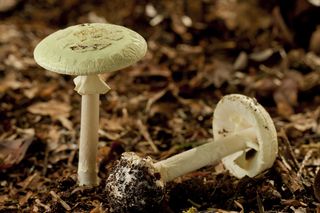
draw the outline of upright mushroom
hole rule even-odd
[[[137,33],[125,27],[109,24],[93,23],[72,26],[54,33],[42,40],[36,47],[34,51],[34,57],[36,62],[45,69],[58,73],[77,76],[74,80],[75,86],[75,90],[82,96],[80,140],[79,147],[79,159],[78,170],[79,184],[84,185],[93,186],[98,184],[96,159],[98,139],[99,115],[99,95],[107,93],[110,89],[108,85],[100,78],[98,74],[114,71],[124,68],[131,65],[139,60],[145,55],[147,48],[145,40]]]
[[[217,105],[214,112],[213,127],[214,140],[210,142],[173,156],[169,158],[153,164],[151,158],[141,158],[133,153],[124,153],[121,158],[111,171],[106,183],[106,189],[112,211],[117,212],[148,212],[160,203],[163,197],[164,183],[172,180],[177,177],[205,166],[214,164],[221,159],[227,169],[236,177],[241,178],[246,175],[252,177],[271,167],[277,155],[278,149],[277,136],[275,128],[271,118],[267,112],[256,100],[242,95],[235,94],[225,96]]]

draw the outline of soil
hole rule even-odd
[[[320,8],[308,0],[278,1],[239,1],[211,0],[203,1],[181,0],[172,1],[134,0],[105,1],[53,0],[0,0],[0,208],[0,212],[109,212],[109,202],[105,190],[105,181],[113,163],[124,151],[133,151],[142,156],[150,156],[155,160],[160,160],[199,145],[212,138],[212,115],[216,104],[225,94],[238,93],[253,97],[266,108],[274,121],[278,134],[279,152],[273,167],[253,178],[246,177],[239,180],[231,175],[220,162],[178,178],[166,185],[166,194],[162,204],[154,212],[319,212],[320,184],[318,171],[320,164],[320,27]],[[105,22],[127,26],[140,34],[148,41],[148,52],[140,62],[124,70],[101,75],[112,89],[108,94],[101,96],[99,142],[98,156],[100,185],[96,187],[79,187],[77,183],[78,142],[80,125],[80,107],[81,97],[74,90],[73,77],[56,74],[45,70],[36,64],[33,58],[33,49],[43,38],[57,30],[72,25],[89,22]]]

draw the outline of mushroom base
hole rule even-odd
[[[131,212],[129,213],[142,212],[155,212],[160,206],[164,196],[164,184],[160,177],[160,173],[154,168],[150,158],[142,158],[131,152],[122,154],[121,159],[116,162],[110,173],[106,183],[106,190],[111,212],[122,213]]]

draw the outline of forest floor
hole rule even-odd
[[[0,0],[0,212],[108,212],[108,202],[104,190],[105,180],[111,165],[125,151],[132,151],[159,160],[199,145],[212,137],[212,115],[216,104],[225,94],[238,93],[253,97],[270,113],[278,132],[279,152],[272,168],[253,178],[245,177],[240,180],[232,176],[220,162],[174,180],[167,185],[166,196],[160,209],[153,211],[168,212],[315,212],[320,211],[320,180],[314,182],[320,163],[320,28],[320,9],[304,0],[289,1],[247,1],[219,0],[197,1],[188,0],[138,1],[130,0],[108,1],[47,0],[43,1],[29,0]],[[33,58],[33,48],[46,36],[61,28],[86,22],[106,22],[127,26],[140,34],[148,41],[148,52],[140,62],[121,71],[101,75],[112,89],[107,95],[101,95],[98,161],[101,184],[94,188],[78,187],[77,179],[78,146],[81,96],[74,91],[73,77],[56,74],[45,70],[36,64]]]

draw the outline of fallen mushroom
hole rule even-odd
[[[253,177],[272,166],[278,151],[277,134],[272,119],[265,109],[254,99],[241,95],[234,94],[226,96],[218,103],[214,112],[213,127],[214,141],[202,145],[176,155],[156,163],[153,163],[151,157],[141,158],[134,153],[130,152],[122,154],[121,159],[117,161],[111,170],[106,182],[106,190],[112,212],[149,212],[161,203],[164,195],[164,187],[165,183],[172,180],[177,177],[206,166],[211,165],[222,159],[225,166],[235,177],[240,178],[246,176]]]
[[[79,76],[74,79],[75,89],[82,97],[81,110],[81,124],[79,150],[78,176],[80,185],[84,185],[93,186],[98,184],[96,159],[98,139],[99,117],[99,95],[107,93],[110,89],[108,85],[100,78],[98,74],[114,71],[124,68],[131,65],[139,60],[145,55],[147,47],[145,40],[137,33],[125,27],[109,24],[93,23],[72,26],[54,33],[42,40],[36,47],[34,51],[34,57],[36,62],[45,69],[58,73]]]

